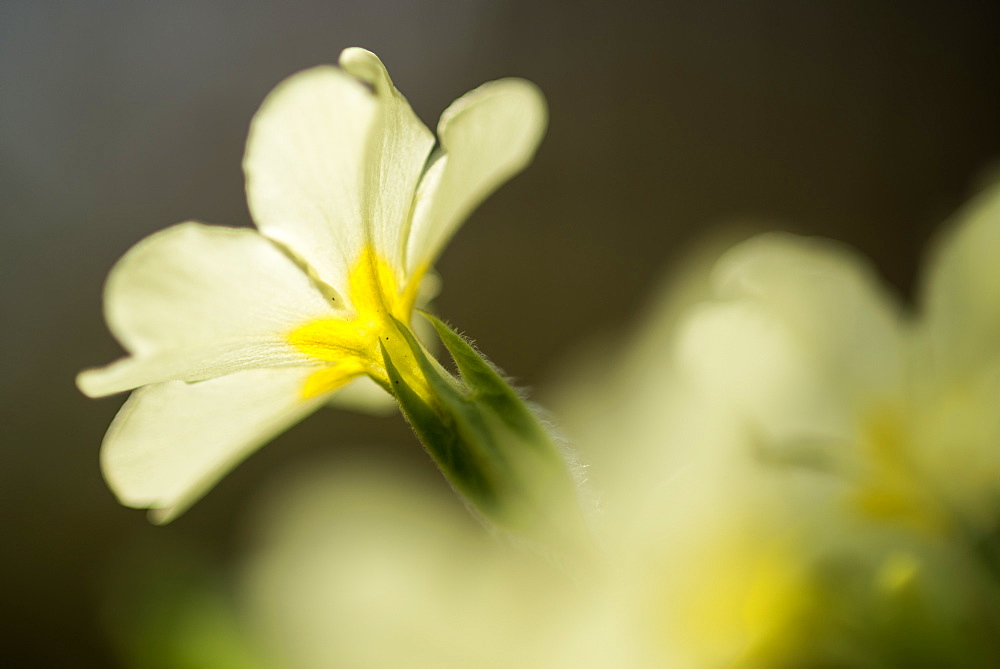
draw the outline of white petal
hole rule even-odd
[[[779,451],[792,446],[798,451],[851,440],[862,421],[869,418],[873,407],[887,407],[899,402],[904,389],[905,340],[898,309],[868,269],[849,252],[830,242],[784,235],[763,235],[735,247],[717,263],[713,275],[713,298],[691,310],[679,325],[675,348],[680,375],[691,383],[692,392],[680,392],[701,398],[681,421],[688,421],[696,434],[729,429],[719,425],[721,416],[734,421],[740,433],[753,435],[753,441]],[[739,444],[743,441],[719,437],[720,444]]]
[[[371,85],[379,99],[380,118],[369,139],[367,172],[369,181],[365,184],[364,211],[372,227],[372,241],[377,249],[394,267],[402,269],[406,242],[405,233],[416,188],[434,142],[434,137],[424,124],[417,118],[409,104],[394,86],[383,64],[373,53],[360,48],[348,48],[341,54],[340,63],[344,70]]]
[[[966,373],[981,365],[985,358],[994,359],[1000,352],[1000,214],[1000,182],[974,200],[956,216],[931,259],[929,276],[923,294],[930,358],[949,373]]]
[[[360,467],[356,461],[316,467],[283,480],[263,506],[256,526],[257,549],[243,569],[240,585],[250,622],[277,656],[281,668],[360,667],[449,668],[614,666],[553,661],[548,648],[565,641],[560,632],[575,628],[576,612],[568,607],[584,600],[559,573],[543,568],[530,551],[518,551],[482,531],[455,501],[403,470],[393,475],[387,465]]]
[[[310,69],[288,78],[269,95],[252,121],[244,163],[249,205],[257,226],[268,236],[284,244],[314,268],[320,278],[347,298],[348,274],[365,244],[372,243],[396,265],[403,231],[417,181],[434,139],[394,88],[377,57],[362,50],[349,49],[342,56],[343,69],[327,66]]]
[[[411,273],[422,265],[432,263],[460,224],[476,206],[505,181],[524,168],[531,160],[544,132],[547,121],[547,110],[543,96],[536,86],[521,79],[505,79],[483,85],[460,98],[445,111],[439,123],[438,132],[443,152],[427,170],[418,189],[407,252],[407,268]]]
[[[825,362],[810,342],[801,340],[787,324],[752,299],[709,302],[693,309],[680,324],[675,348],[679,375],[688,382],[682,402],[692,397],[699,399],[678,419],[692,423],[686,428],[698,435],[705,431],[713,436],[711,451],[736,445],[743,447],[742,441],[722,438],[732,423],[758,437],[778,441],[792,437],[813,439],[843,434],[853,418],[843,405],[844,393],[831,392]],[[704,450],[701,441],[688,437],[676,441],[693,453]],[[662,409],[651,417],[659,432],[657,442],[663,444]],[[675,424],[670,428],[682,433],[682,428]],[[690,448],[692,442],[700,448]]]
[[[248,136],[244,165],[248,203],[256,224],[263,233],[287,246],[306,261],[326,283],[346,295],[348,269],[364,243],[364,222],[362,214],[362,190],[367,139],[376,120],[376,100],[365,85],[339,68],[323,66],[301,72],[282,82],[270,93],[253,119]]]
[[[304,272],[271,242],[255,231],[184,223],[154,234],[133,247],[112,269],[105,288],[105,314],[110,330],[132,356],[104,368],[85,371],[78,378],[79,387],[88,395],[99,396],[171,379],[198,380],[224,375],[245,368],[303,363],[305,358],[286,341],[285,333],[304,321],[336,313],[334,303],[316,288]]]
[[[831,386],[849,393],[860,403],[884,398],[898,391],[903,372],[904,334],[901,309],[869,266],[848,249],[828,240],[804,238],[785,234],[770,234],[757,237],[736,247],[720,260],[713,275],[716,296],[723,299],[748,298],[763,306],[770,315],[786,326],[794,337],[810,350]]]
[[[301,389],[312,368],[275,368],[250,370],[211,380],[192,384],[174,381],[141,388],[131,395],[108,430],[101,453],[102,470],[109,485],[123,504],[135,507],[151,507],[156,520],[163,523],[177,516],[215,484],[217,480],[261,445],[314,410],[327,399],[325,395],[308,400],[301,399]]]

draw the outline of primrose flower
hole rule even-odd
[[[77,379],[82,392],[94,397],[135,389],[109,429],[102,448],[103,473],[124,504],[151,509],[162,522],[176,516],[248,453],[325,403],[355,404],[363,400],[371,381],[389,391],[390,380],[385,361],[391,357],[397,374],[419,397],[429,398],[427,383],[399,329],[408,327],[414,308],[428,300],[427,281],[432,265],[459,224],[479,202],[530,161],[545,129],[547,108],[536,86],[515,78],[487,83],[457,100],[444,112],[438,126],[438,143],[394,86],[377,56],[353,47],[342,52],[338,67],[320,66],[291,76],[269,95],[251,123],[244,162],[248,201],[257,230],[217,227],[188,222],[163,230],[138,243],[114,266],[105,288],[105,320],[129,355],[103,368],[84,371]]]
[[[726,540],[724,564],[732,565],[779,539],[783,554],[766,562],[790,562],[803,577],[791,582],[774,581],[765,600],[776,604],[754,629],[742,656],[750,659],[776,651],[767,638],[798,638],[806,644],[779,652],[816,654],[825,660],[791,664],[907,666],[918,660],[933,665],[989,666],[996,663],[995,616],[998,599],[996,533],[1000,519],[1000,423],[995,405],[1000,397],[1000,286],[994,258],[1000,250],[1000,187],[994,185],[957,214],[932,251],[915,309],[909,309],[887,288],[870,265],[849,249],[827,240],[783,234],[760,235],[727,251],[705,275],[699,299],[660,322],[625,368],[621,386],[631,388],[632,401],[589,420],[590,430],[606,435],[614,425],[628,424],[632,457],[601,455],[619,469],[603,487],[605,503],[619,514],[642,514],[636,489],[678,488],[689,471],[720,471],[746,461],[745,478],[767,476],[791,518],[745,545]],[[761,507],[731,484],[730,517]],[[715,650],[723,646],[709,625],[700,631]],[[691,569],[680,569],[682,586],[696,591]],[[675,562],[691,551],[683,538],[684,548],[670,553]],[[683,619],[690,623],[698,609],[681,608]],[[601,444],[579,443],[585,457]],[[697,560],[699,570],[711,571],[712,560]],[[726,570],[703,582],[718,585]]]
[[[1000,524],[1000,282],[995,259],[1000,250],[1000,185],[973,199],[950,223],[931,253],[915,309],[910,309],[887,288],[870,265],[849,248],[828,240],[783,234],[762,234],[729,249],[683,286],[671,286],[632,345],[600,379],[575,378],[556,409],[589,467],[590,482],[600,491],[604,513],[599,534],[625,575],[617,585],[638,629],[649,629],[655,642],[629,646],[658,648],[670,658],[663,666],[994,666],[1000,653],[995,634],[998,591],[997,531]]]
[[[713,269],[711,295],[687,320],[678,337],[676,362],[684,375],[756,431],[759,454],[776,462],[809,466],[830,472],[844,485],[844,504],[866,522],[892,525],[928,536],[955,537],[992,532],[1000,518],[1000,421],[994,407],[1000,395],[1000,286],[994,260],[1000,249],[1000,188],[994,187],[971,202],[948,228],[932,253],[914,314],[910,314],[860,257],[828,241],[770,234],[750,240],[727,253]]]

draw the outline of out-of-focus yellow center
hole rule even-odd
[[[778,660],[797,642],[803,617],[810,608],[815,596],[796,551],[779,539],[749,535],[719,537],[717,541],[686,554],[682,564],[672,565],[677,572],[669,580],[668,592],[660,592],[660,626],[669,632],[661,641],[667,654],[685,657],[697,666],[767,666],[769,660]]]
[[[406,285],[400,286],[392,266],[368,246],[362,252],[352,268],[349,277],[349,297],[355,313],[349,319],[327,318],[311,321],[297,327],[288,334],[288,340],[297,349],[310,357],[328,364],[320,368],[308,378],[302,390],[302,397],[309,398],[331,391],[365,373],[386,387],[389,382],[381,351],[383,345],[403,377],[422,393],[422,376],[391,318],[409,324],[422,271],[418,272]]]
[[[898,411],[880,410],[871,414],[862,426],[861,452],[865,468],[851,500],[855,508],[865,517],[882,522],[894,522],[923,532],[938,533],[944,530],[947,523],[946,515],[938,500],[919,475],[911,460],[912,440]]]

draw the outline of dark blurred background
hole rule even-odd
[[[142,542],[191,544],[220,561],[239,549],[246,508],[275,473],[334,451],[397,460],[437,476],[403,422],[322,411],[260,451],[172,526],[150,527],[142,512],[119,507],[101,480],[97,461],[101,437],[122,399],[86,400],[72,385],[75,371],[120,355],[101,318],[101,284],[111,265],[133,242],[158,229],[186,219],[232,225],[249,225],[240,164],[248,121],[269,88],[296,70],[336,59],[341,48],[360,44],[378,53],[421,117],[433,128],[439,112],[457,96],[487,80],[515,74],[539,83],[552,107],[549,133],[533,166],[474,214],[438,264],[445,284],[436,308],[522,383],[543,389],[548,378],[588,339],[626,327],[660,276],[704,235],[734,221],[838,238],[870,255],[888,281],[910,296],[925,243],[941,221],[969,195],[1000,154],[1000,4],[993,2],[635,2],[484,0],[280,2],[51,2],[4,0],[0,6],[0,425],[0,602],[0,665],[9,666],[108,667],[116,663],[101,604],[123,556]]]

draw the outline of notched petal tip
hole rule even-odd
[[[339,59],[340,67],[346,72],[373,87],[378,94],[384,94],[392,90],[392,81],[385,67],[379,58],[374,53],[359,47],[351,47],[343,50]]]
[[[502,184],[527,166],[533,158],[544,134],[548,115],[545,99],[537,86],[523,79],[509,78],[486,83],[464,95],[449,106],[442,115],[438,125],[441,154],[425,171],[416,195],[406,255],[407,267],[414,268],[431,264],[464,219],[484,200]]]

